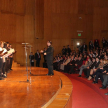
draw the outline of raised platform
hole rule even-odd
[[[14,68],[9,74],[8,72],[8,77],[3,80],[0,81],[0,97],[1,95],[0,102],[0,107],[3,108],[47,108],[45,107],[51,108],[55,108],[56,105],[56,108],[63,108],[63,107],[67,108],[71,108],[72,100],[71,102],[72,90],[72,86],[71,81],[68,79],[69,78],[61,73],[54,71],[54,76],[46,76],[48,70],[44,68],[32,68],[32,73],[28,75],[29,82],[27,82],[27,74],[26,69],[25,67],[21,67],[19,68]]]

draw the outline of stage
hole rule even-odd
[[[39,68],[33,67],[32,70],[31,74],[28,75],[29,82],[27,82],[27,75],[26,68],[24,67],[20,67],[18,68],[14,68],[12,69],[14,70],[7,74],[7,78],[3,79],[5,80],[0,80],[0,97],[1,95],[0,102],[0,108],[44,108],[48,107],[51,108],[53,107],[49,107],[54,101],[59,94],[63,87],[64,86],[66,87],[65,83],[66,83],[65,81],[63,84],[63,81],[61,77],[66,77],[65,80],[67,77],[61,73],[54,71],[54,76],[46,76],[48,70],[44,68]],[[67,81],[67,82],[67,87],[69,87],[68,91],[70,91],[69,93],[69,97],[67,94],[63,94],[61,95],[66,95],[67,99],[64,104],[65,104],[64,107],[68,102],[72,93],[72,86],[71,82]],[[66,88],[66,92],[67,92],[67,88]],[[28,73],[30,73],[29,70]],[[62,108],[61,106],[60,108]]]

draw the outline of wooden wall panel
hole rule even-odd
[[[51,3],[52,9],[52,13],[60,13],[61,11],[61,7],[60,9],[61,5],[61,0],[52,0],[52,5]]]
[[[38,48],[40,50],[47,46],[46,45],[47,40],[52,40],[55,51],[54,54],[55,55],[60,52],[60,51],[64,45],[71,45],[72,43],[72,39],[82,39],[86,40],[87,44],[92,38],[92,40],[96,39],[96,38],[101,40],[103,36],[106,38],[108,37],[108,19],[108,0],[0,0],[0,40],[8,41],[11,42],[18,52],[15,55],[15,60],[22,64],[24,64],[25,58],[24,54],[24,50],[22,47],[21,43],[24,42],[28,42],[33,45],[32,51],[35,53]],[[77,29],[83,31],[81,37],[78,37]]]
[[[25,9],[26,7],[25,0],[13,0],[16,1],[15,10],[15,12],[16,14],[25,15]]]
[[[23,43],[24,41],[24,17],[22,16],[17,15],[16,18],[16,42],[18,42]]]
[[[34,17],[31,15],[25,15],[24,20],[24,41],[30,43],[28,42],[33,43],[34,41],[34,25],[33,27],[34,23]]]
[[[43,38],[44,36],[44,0],[36,0],[35,3],[35,32],[36,30],[35,37],[38,38]]]
[[[34,15],[35,11],[35,0],[24,0],[25,2],[26,8],[25,6],[26,12],[25,10],[26,15]],[[41,1],[42,0],[40,0],[40,1]],[[35,17],[34,18],[35,20]]]
[[[78,0],[70,0],[70,13],[75,14],[79,13],[78,12]]]
[[[15,9],[15,1],[17,0],[1,0],[1,11],[7,13],[7,12],[12,13],[14,13]]]
[[[51,24],[52,18],[52,6],[51,8],[52,4],[52,0],[45,0],[44,3],[44,38],[49,40],[52,39],[52,31],[51,33],[52,29],[52,22]]]

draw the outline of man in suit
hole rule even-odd
[[[44,61],[43,64],[43,68],[47,68],[46,57],[47,56],[43,54]],[[45,53],[47,49],[45,47],[44,49],[44,53]]]
[[[77,77],[81,77],[83,70],[90,66],[92,63],[91,59],[89,58],[86,64],[81,66],[80,69],[79,76]]]
[[[66,55],[66,50],[65,46],[63,46],[62,53],[62,55]]]
[[[46,51],[47,52],[45,52],[41,50],[41,53],[45,53],[43,54],[46,55],[46,59],[48,68],[48,74],[46,75],[50,75],[48,76],[53,75],[54,75],[53,70],[53,56],[54,48],[52,46],[52,42],[51,41],[47,41],[47,45],[48,47]]]
[[[67,52],[70,56],[71,50],[69,44],[67,47]]]
[[[34,56],[32,51],[29,56],[30,61],[30,65],[33,66],[34,66]]]
[[[78,59],[73,61],[75,62],[71,65],[69,66],[71,67],[70,70],[70,74],[75,73],[75,69],[74,71],[75,67],[76,69],[80,69],[78,68],[82,65],[83,61],[81,57],[77,58],[78,57],[74,57]]]
[[[83,70],[85,75],[86,75],[86,78],[88,78],[90,74],[90,70],[95,68],[96,62],[95,58],[92,58],[92,64]]]
[[[40,64],[41,56],[38,50],[37,51],[35,54],[36,66],[36,67],[40,67]]]
[[[87,51],[87,45],[85,43],[84,41],[83,47],[82,45],[83,51]]]

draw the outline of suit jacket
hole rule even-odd
[[[53,56],[54,48],[51,46],[49,46],[46,51],[46,60],[53,60]]]
[[[87,45],[83,45],[83,50],[87,51]]]
[[[39,56],[38,53],[35,53],[35,60],[41,60],[41,56],[39,52]]]
[[[92,62],[92,64],[88,67],[91,69],[93,69],[95,66],[96,62]]]
[[[96,63],[98,62],[95,63],[95,68],[99,68],[98,67],[100,63],[101,62]]]
[[[83,60],[78,60],[78,64],[77,62],[78,66],[81,66],[83,64]]]
[[[91,65],[92,64],[91,60],[90,63],[88,60],[86,67],[87,65],[87,67]]]
[[[30,61],[34,60],[34,55],[29,55],[29,57]]]

